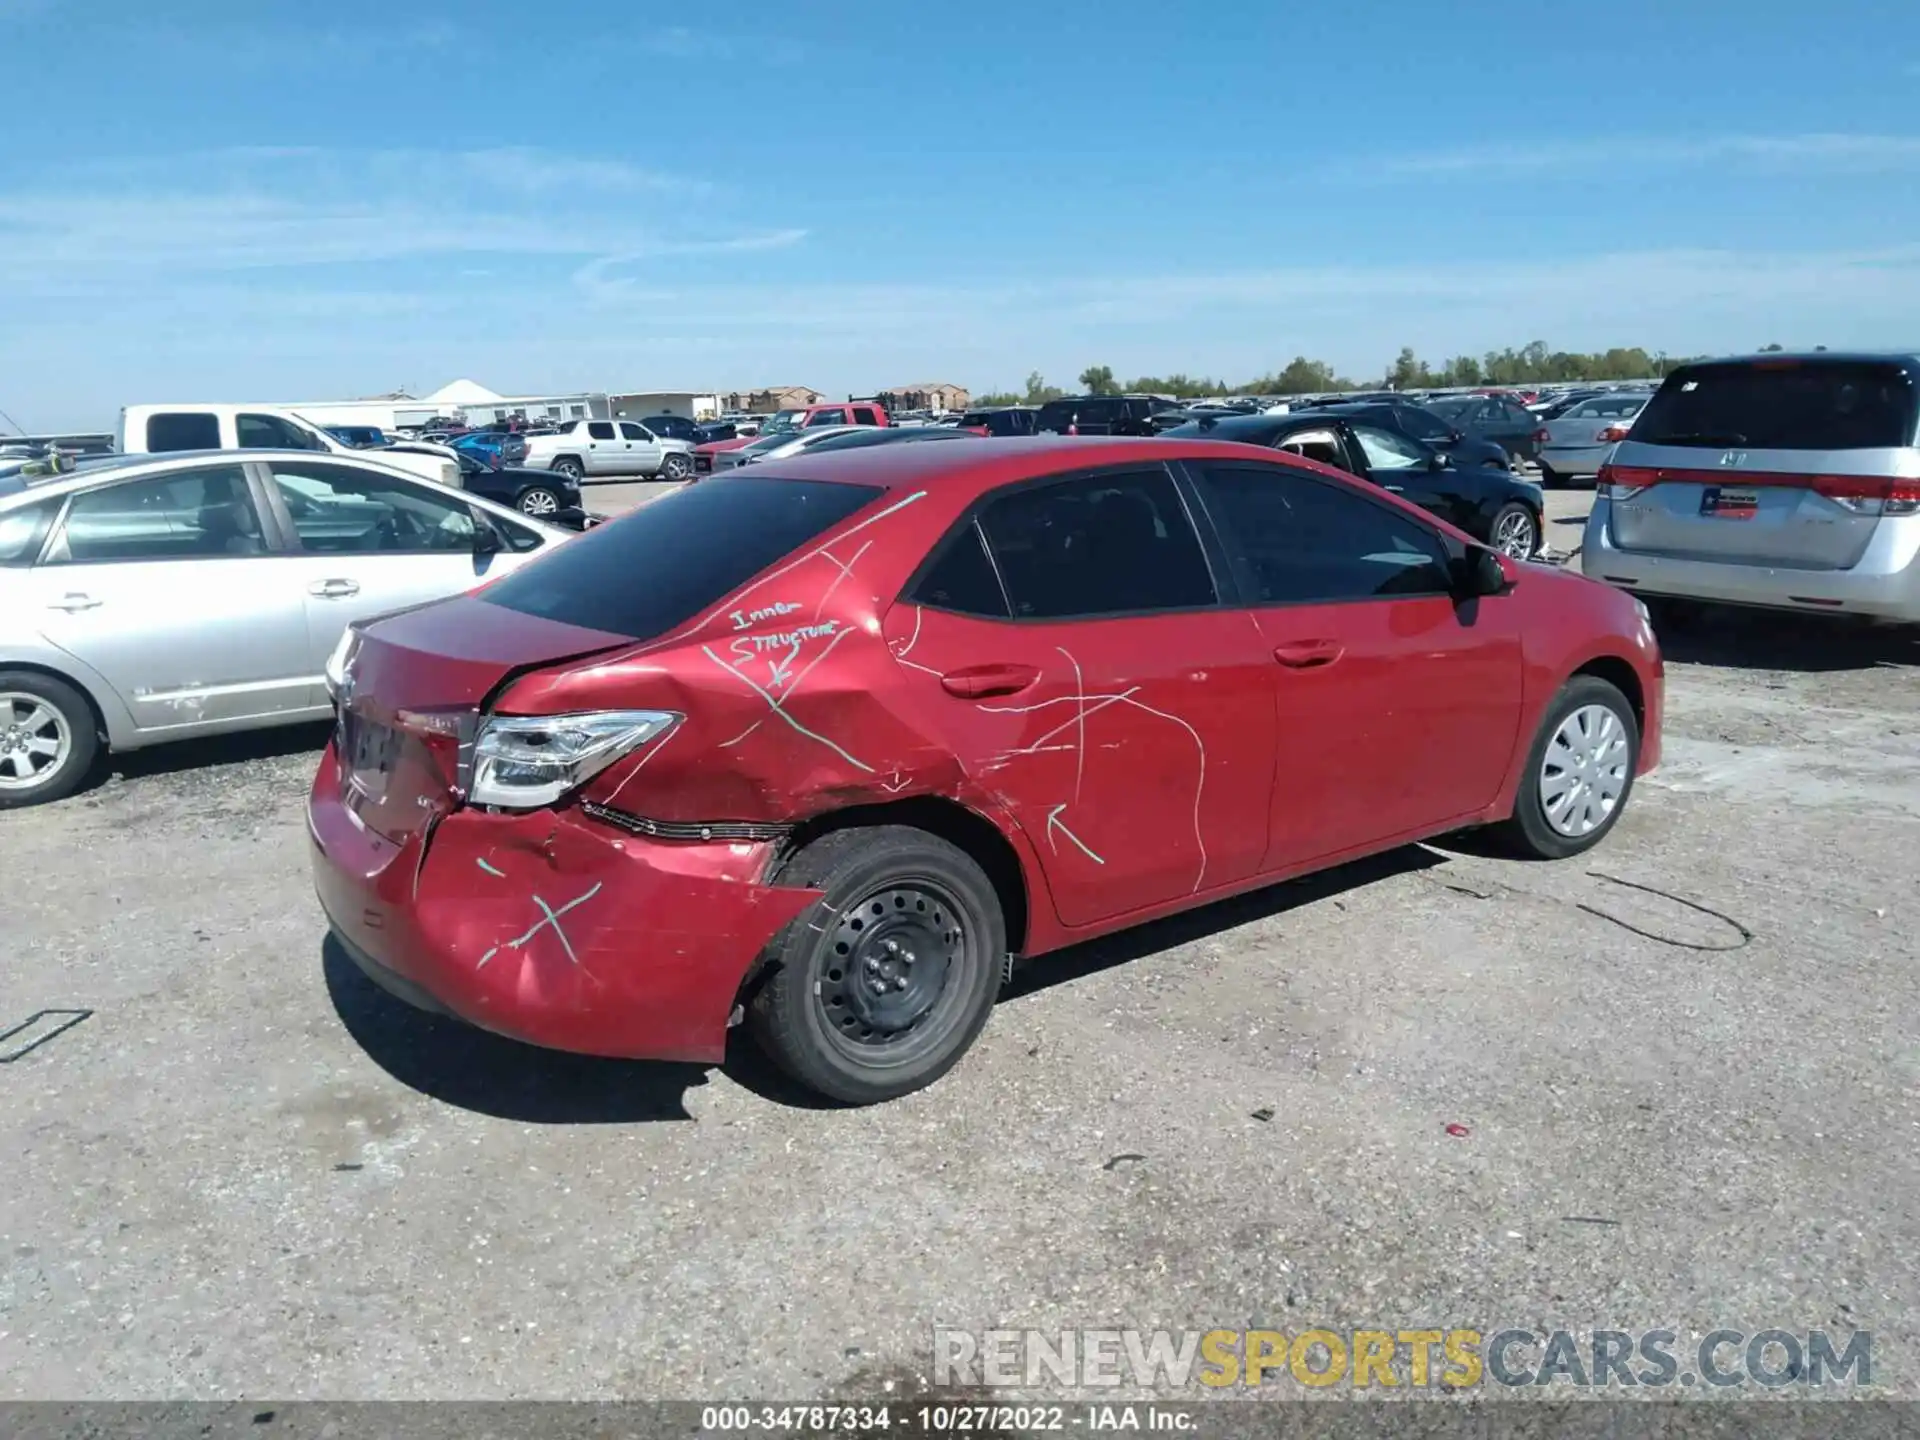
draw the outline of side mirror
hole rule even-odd
[[[473,512],[475,527],[473,539],[473,552],[476,558],[488,557],[500,553],[505,547],[504,539],[489,517],[477,510]]]
[[[1450,457],[1443,452],[1436,451],[1430,458],[1428,465],[1430,471],[1440,471],[1450,468],[1451,464]]]
[[[1453,564],[1454,597],[1463,601],[1504,594],[1512,588],[1513,582],[1500,556],[1490,549],[1474,545]]]

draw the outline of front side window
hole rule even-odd
[[[1448,425],[1427,412],[1410,407],[1398,411],[1400,427],[1413,438],[1429,441],[1443,441],[1451,438],[1451,431]]]
[[[87,491],[72,498],[63,530],[63,559],[68,563],[102,563],[214,558],[267,554],[261,526],[242,467],[236,465],[175,472]]]
[[[1208,465],[1199,467],[1207,500],[1254,605],[1337,603],[1377,598],[1444,594],[1449,591],[1447,553],[1439,538],[1417,523],[1336,483],[1275,467]]]
[[[1384,429],[1356,424],[1351,427],[1370,470],[1381,471],[1415,469],[1427,463],[1427,451],[1418,444]]]
[[[621,422],[619,427],[622,438],[629,441],[644,442],[652,440],[653,436],[641,425],[631,422]]]
[[[273,479],[303,550],[311,553],[350,554],[471,552],[477,534],[473,514],[464,500],[397,478],[338,464],[283,462],[273,465]]]
[[[262,414],[241,414],[236,417],[236,435],[239,448],[297,449],[308,450],[324,448],[317,436],[281,416]]]
[[[590,422],[587,428],[590,439],[598,441],[611,441],[617,438],[613,424],[609,422]]]
[[[153,454],[195,450],[214,450],[222,448],[218,416],[204,412],[180,412],[151,415],[147,421],[147,450]]]
[[[817,410],[807,418],[804,425],[808,428],[831,425],[845,424],[845,410],[837,409]]]
[[[1201,608],[1216,603],[1217,595],[1201,545],[1177,489],[1165,470],[1155,469],[1082,477],[1004,493],[984,507],[979,519],[1017,619],[1050,619]]]

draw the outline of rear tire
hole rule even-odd
[[[584,467],[576,457],[566,456],[555,460],[551,467],[554,472],[568,477],[577,483],[584,479]]]
[[[984,1027],[997,995],[1005,949],[1005,922],[993,884],[969,855],[937,836],[904,826],[882,826],[833,832],[805,847],[783,866],[778,883],[820,889],[824,896],[788,925],[770,946],[768,976],[751,1001],[748,1020],[754,1038],[782,1070],[810,1090],[844,1105],[865,1105],[896,1098],[932,1084],[958,1061]]]
[[[34,671],[0,671],[0,810],[22,808],[64,798],[84,783],[94,769],[101,744],[91,705],[77,689],[62,680]]]
[[[1526,858],[1565,859],[1588,851],[1605,838],[1622,813],[1631,794],[1640,748],[1640,735],[1631,705],[1616,687],[1591,675],[1571,678],[1547,708],[1525,762],[1512,816],[1499,830],[1508,847]]]

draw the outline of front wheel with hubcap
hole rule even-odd
[[[74,791],[90,773],[97,753],[98,741],[92,713],[84,697],[64,682],[36,672],[0,671],[0,810],[54,801]]]
[[[1504,554],[1516,559],[1530,559],[1539,548],[1540,528],[1532,510],[1520,502],[1508,502],[1495,514],[1489,530],[1492,547]]]
[[[778,883],[820,889],[824,896],[776,937],[767,960],[770,972],[754,997],[749,1014],[754,1037],[782,1069],[810,1089],[843,1104],[867,1104],[895,1098],[931,1084],[954,1065],[982,1030],[995,1000],[1006,946],[1004,920],[995,889],[977,863],[961,849],[927,832],[898,825],[832,832],[804,848],[784,866]]]
[[[678,482],[686,480],[692,473],[692,462],[688,456],[676,452],[666,456],[663,462],[661,476],[665,481]]]
[[[536,517],[546,517],[555,514],[560,508],[559,498],[555,492],[545,487],[535,486],[522,493],[518,501],[518,507],[522,513]]]
[[[1512,815],[1504,830],[1511,844],[1523,854],[1542,859],[1565,859],[1594,847],[1616,823],[1631,793],[1640,747],[1640,731],[1631,705],[1615,686],[1594,676],[1576,676],[1564,686],[1547,710],[1527,760]]]

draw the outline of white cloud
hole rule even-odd
[[[1920,168],[1920,136],[1818,132],[1783,136],[1741,135],[1706,137],[1623,135],[1562,140],[1517,140],[1498,145],[1392,156],[1360,167],[1342,167],[1349,173],[1373,173],[1395,177],[1450,174],[1536,172],[1607,167],[1613,172],[1659,167],[1741,164],[1783,169],[1845,170],[1852,173]]]

